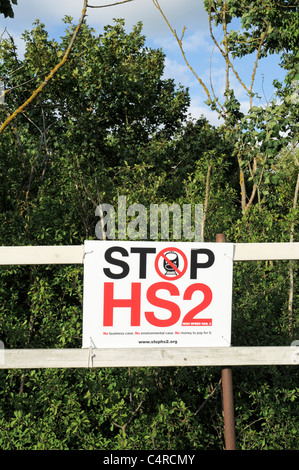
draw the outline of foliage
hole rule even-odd
[[[68,60],[34,102],[1,134],[0,161],[0,236],[2,245],[56,245],[81,244],[86,239],[95,239],[95,207],[102,202],[116,205],[119,194],[126,196],[128,204],[138,202],[148,207],[150,203],[202,204],[206,208],[204,234],[205,241],[214,241],[216,233],[225,232],[229,242],[280,242],[298,239],[298,209],[294,197],[297,175],[296,130],[295,109],[288,92],[289,83],[277,85],[280,99],[263,109],[252,106],[247,116],[242,115],[233,91],[228,87],[223,101],[227,125],[214,128],[203,117],[195,122],[187,120],[188,91],[163,77],[165,53],[147,47],[140,22],[127,34],[123,20],[117,20],[98,35],[84,22]],[[220,372],[219,368],[144,368],[29,370],[0,371],[0,449],[21,449],[127,449],[169,450],[186,449],[224,449]],[[81,348],[83,272],[81,266],[58,266],[8,266],[0,269],[0,337],[7,348]],[[241,449],[296,449],[298,379],[296,367],[234,368],[237,444]],[[292,311],[288,305],[290,266],[288,262],[247,262],[234,265],[233,314],[233,345],[286,345],[297,335],[296,310],[299,298],[298,285],[294,286]],[[25,58],[19,57],[12,39],[4,39],[0,45],[0,75],[6,87],[6,106],[0,108],[1,121],[23,103],[63,55],[75,28],[67,16],[65,33],[60,42],[50,39],[44,25],[37,21],[32,30],[24,32]],[[249,2],[227,2],[236,16],[248,14]],[[246,193],[240,193],[240,177],[246,178]],[[245,52],[237,48],[231,35],[230,44],[239,55]],[[264,53],[273,49],[273,35]],[[295,279],[299,268],[294,264],[292,270]]]
[[[258,53],[260,58],[265,57],[269,54],[282,53],[281,62],[284,67],[291,72],[292,78],[299,77],[298,62],[298,7],[295,2],[291,0],[280,2],[274,0],[266,1],[263,0],[257,3],[246,0],[239,1],[231,0],[225,1],[219,0],[215,1],[205,0],[205,8],[210,11],[211,17],[211,21],[216,25],[224,25],[224,14],[226,25],[233,23],[234,19],[239,19],[241,28],[237,31],[231,29],[227,37],[228,47],[233,57],[243,57],[249,54]]]
[[[12,4],[17,5],[17,0],[0,0],[0,13],[2,13],[5,17],[9,17],[13,18],[14,17],[14,13],[12,8]]]

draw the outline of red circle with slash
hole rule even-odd
[[[184,252],[177,248],[170,247],[162,250],[157,254],[155,261],[155,268],[158,275],[162,278],[166,280],[176,280],[182,277],[185,273],[186,272],[188,263],[187,258]],[[175,265],[171,260],[167,258],[166,254],[164,254],[168,252],[174,252],[182,257],[184,264],[183,268],[182,269]],[[174,277],[169,275],[162,273],[159,267],[159,262],[162,257],[166,263],[170,266],[175,273]]]

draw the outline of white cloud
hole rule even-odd
[[[113,24],[114,18],[124,18],[128,31],[140,20],[143,24],[143,31],[149,43],[155,47],[161,47],[165,50],[177,52],[178,46],[161,14],[154,5],[153,0],[133,0],[132,2],[103,8],[87,9],[87,23],[95,29],[98,34],[102,32],[104,25]],[[34,21],[38,19],[43,23],[50,36],[62,35],[65,28],[62,19],[67,15],[72,17],[75,24],[80,17],[84,0],[61,0],[57,1],[25,0],[19,0],[18,5],[14,6],[15,17],[11,19],[0,15],[0,35],[6,26],[8,31],[16,38],[16,43],[21,44],[20,38],[25,29],[30,30]],[[203,7],[203,0],[159,0],[160,5],[173,27],[180,32],[186,24],[187,30],[184,46],[188,51],[203,43],[203,37],[204,31],[207,27]],[[114,0],[90,0],[89,5],[105,5],[116,2]],[[189,35],[189,27],[192,32]]]
[[[194,100],[193,100],[190,107],[189,108],[189,113],[191,114],[192,118],[197,120],[198,119],[203,116],[206,118],[211,125],[217,127],[222,124],[223,124],[223,120],[219,119],[219,115],[216,111],[212,111],[208,106],[201,102],[201,100],[196,99]]]
[[[75,22],[80,18],[82,9],[83,0],[61,0],[57,1],[25,0],[19,0],[18,5],[14,7],[15,19],[4,19],[2,14],[0,18],[0,28],[7,26],[14,31],[23,30],[31,26],[32,22],[36,19],[40,19],[45,25],[48,30],[57,25],[62,24],[61,20],[66,15],[72,16]],[[111,24],[114,18],[125,18],[128,28],[140,21],[144,23],[145,34],[148,34],[154,37],[166,37],[169,33],[168,27],[161,15],[151,0],[135,0],[125,4],[96,9],[90,8],[88,10],[87,22],[92,25],[100,28],[104,25]],[[164,11],[174,28],[182,29],[184,25],[203,27],[206,23],[203,19],[203,1],[193,0],[160,0],[160,6]],[[90,5],[106,5],[110,3],[114,3],[114,0],[90,0]]]
[[[177,84],[181,84],[186,87],[196,86],[197,82],[194,76],[188,68],[184,63],[180,63],[176,60],[173,60],[166,56],[165,63],[164,78],[175,78]]]
[[[190,52],[197,52],[204,48],[207,51],[210,47],[209,41],[207,39],[207,33],[199,30],[198,31],[194,31],[192,34],[185,34],[183,41],[183,45],[184,49],[187,53]],[[188,29],[187,32],[188,33]]]

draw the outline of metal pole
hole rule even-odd
[[[223,402],[224,427],[225,433],[225,446],[226,450],[236,450],[235,427],[234,409],[233,390],[232,370],[231,367],[223,367],[222,370],[222,380]],[[216,234],[216,242],[226,242],[226,238],[225,234]]]

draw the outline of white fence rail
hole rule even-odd
[[[299,365],[299,347],[292,346],[284,347],[242,347],[214,348],[145,348],[141,350],[132,348],[122,349],[25,349],[2,350],[2,362],[0,356],[0,369],[13,369],[60,368],[126,367],[165,366],[231,366],[274,365]]]
[[[59,246],[4,246],[0,247],[0,265],[54,264],[83,264],[84,256],[84,245],[76,245],[72,246],[63,245]],[[280,260],[299,259],[299,242],[297,243],[240,243],[234,244],[234,261],[261,260]]]
[[[136,367],[153,366],[224,366],[281,365],[299,365],[299,346],[286,346],[284,347],[252,347],[202,348],[145,348],[136,350],[132,348],[120,349],[10,349],[0,349],[0,369],[27,368],[78,368],[101,367],[125,367],[132,366]],[[0,265],[83,264],[84,258],[84,244],[74,246],[26,246],[0,247]],[[299,260],[299,243],[240,243],[234,245],[234,261],[265,260]]]

